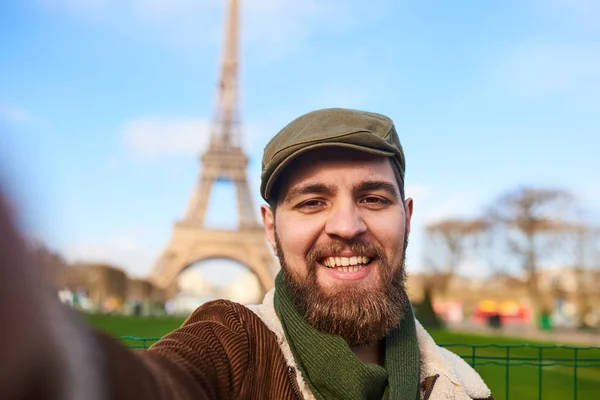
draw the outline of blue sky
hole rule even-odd
[[[600,148],[600,2],[592,0],[528,0],[492,2],[313,0],[243,0],[242,108],[245,147],[251,159],[249,177],[257,211],[261,152],[268,139],[292,118],[320,107],[353,107],[387,114],[394,119],[407,157],[407,194],[415,198],[415,214],[408,258],[409,269],[417,270],[423,257],[422,230],[425,223],[444,216],[474,216],[499,195],[522,185],[563,188],[577,195],[591,222],[600,218],[599,152]],[[3,48],[0,57],[0,168],[27,228],[70,259],[105,260],[122,266],[135,275],[145,274],[170,237],[172,223],[183,215],[199,171],[198,157],[205,145],[214,101],[223,30],[224,0],[4,0],[0,20]],[[211,206],[210,224],[231,226],[232,188],[221,184],[212,200],[222,207]]]

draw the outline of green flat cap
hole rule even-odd
[[[290,123],[277,133],[266,146],[263,153],[261,183],[261,195],[267,202],[277,178],[287,165],[298,156],[310,150],[325,147],[341,147],[353,149],[377,155],[392,157],[393,165],[398,169],[400,177],[404,181],[405,162],[404,153],[392,120],[384,115],[362,111],[338,108],[332,108],[314,111],[301,116]]]

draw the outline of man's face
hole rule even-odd
[[[403,202],[390,159],[352,150],[330,148],[312,151],[300,157],[286,168],[286,173],[280,177],[279,202],[274,215],[270,208],[263,206],[262,213],[267,235],[280,260],[283,277],[296,306],[308,322],[322,331],[342,336],[352,345],[360,345],[379,340],[400,321],[406,306],[404,291],[405,272],[404,268],[405,250],[412,211],[412,199]]]

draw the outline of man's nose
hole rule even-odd
[[[364,220],[357,206],[354,202],[349,201],[339,204],[332,210],[325,227],[325,231],[328,235],[335,236],[345,239],[352,239],[365,232],[367,228]]]

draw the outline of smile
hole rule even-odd
[[[367,265],[371,262],[371,258],[364,256],[358,255],[360,256],[342,257],[332,256],[324,258],[321,262],[322,264],[331,269],[335,269],[341,272],[357,272]]]

